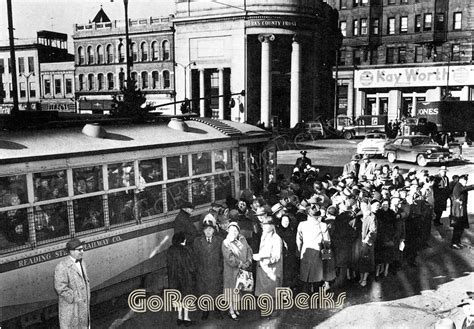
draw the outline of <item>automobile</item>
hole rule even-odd
[[[403,161],[414,162],[423,167],[430,163],[438,163],[450,161],[453,158],[452,151],[437,144],[431,137],[424,135],[408,135],[406,136],[399,136],[385,145],[384,154],[390,163],[397,161]]]
[[[319,121],[310,121],[306,122],[300,122],[296,124],[293,128],[283,128],[279,129],[279,135],[286,135],[290,138],[296,142],[300,142],[310,140],[314,140],[320,138],[324,138],[325,134],[322,123]]]
[[[389,140],[386,134],[382,132],[373,131],[373,132],[368,133],[363,141],[357,144],[357,154],[362,155],[384,155],[384,149],[386,144]]]

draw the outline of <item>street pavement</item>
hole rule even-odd
[[[245,311],[238,323],[226,317],[219,320],[213,313],[207,321],[200,320],[200,312],[192,312],[193,327],[200,328],[357,328],[365,329],[394,328],[433,328],[434,323],[443,318],[452,319],[459,329],[464,318],[462,310],[456,306],[465,296],[465,291],[474,291],[474,245],[473,212],[474,195],[470,192],[470,218],[471,228],[465,231],[462,242],[468,246],[461,250],[454,250],[449,248],[452,231],[448,224],[447,211],[442,218],[443,226],[432,227],[429,243],[430,247],[425,249],[418,255],[416,267],[403,266],[400,271],[392,273],[381,281],[375,281],[370,275],[367,287],[361,287],[355,282],[343,282],[340,286],[331,289],[335,296],[343,292],[347,295],[342,309],[320,309],[304,310],[295,308],[281,311],[269,318],[261,318],[259,311]],[[320,140],[298,145],[298,149],[281,149],[278,156],[279,171],[286,175],[291,174],[292,167],[302,148],[307,149],[307,155],[322,172],[340,173],[344,163],[348,162],[359,140]],[[94,328],[168,328],[177,327],[175,313],[167,312],[158,312],[134,313],[128,309],[125,297],[117,300],[112,312],[93,320]],[[474,147],[464,150],[466,162],[449,164],[449,175],[464,173],[474,173]],[[413,164],[401,163],[397,165],[405,170],[413,167],[421,169]],[[437,173],[438,167],[428,166],[429,173]],[[378,163],[386,163],[386,159],[373,159]],[[473,176],[469,182],[474,183]]]

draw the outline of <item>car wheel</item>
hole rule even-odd
[[[416,159],[417,164],[421,167],[425,167],[427,165],[427,161],[425,157],[421,154],[419,154]]]
[[[345,131],[343,135],[344,138],[348,140],[352,139],[353,137],[353,133],[350,131]]]
[[[394,152],[390,152],[387,154],[387,158],[390,163],[394,163],[396,160],[396,154]]]

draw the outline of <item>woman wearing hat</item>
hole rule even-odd
[[[239,269],[251,270],[252,260],[252,251],[245,238],[240,233],[240,228],[237,222],[230,222],[228,226],[228,233],[226,239],[222,242],[223,264],[223,277],[224,289],[230,289],[232,290],[236,288],[237,278],[239,273]],[[237,309],[237,303],[233,294],[231,294],[229,313],[230,317],[237,322],[239,313]],[[229,295],[224,293],[224,296]]]
[[[281,219],[279,224],[277,227],[277,233],[283,241],[283,287],[295,288],[297,285],[295,278],[297,276],[297,272],[298,260],[296,256],[297,249],[296,248],[296,235],[295,226],[291,222],[289,215],[284,215]]]

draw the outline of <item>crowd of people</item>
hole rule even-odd
[[[192,222],[193,204],[187,203],[183,206],[174,223],[175,235],[168,253],[169,287],[180,290],[182,294],[208,294],[215,297],[226,288],[235,288],[240,269],[252,271],[255,279],[254,296],[267,293],[273,296],[275,287],[287,287],[296,292],[314,293],[321,287],[328,288],[353,282],[365,288],[369,279],[380,280],[408,266],[417,266],[417,255],[422,249],[427,248],[432,225],[440,226],[443,213],[450,206],[450,225],[454,228],[450,247],[455,250],[462,249],[461,235],[468,226],[467,209],[467,192],[474,189],[474,185],[467,185],[468,175],[447,177],[448,169],[442,165],[437,175],[431,175],[425,170],[418,172],[413,168],[403,175],[398,166],[378,166],[365,155],[361,160],[355,155],[343,168],[342,174],[337,177],[320,173],[303,151],[297,160],[290,178],[278,177],[277,181],[269,184],[262,195],[255,196],[252,191],[244,190],[238,201],[228,196],[224,205],[214,203],[201,222],[202,234]],[[178,324],[188,325],[192,323],[186,308],[178,311]],[[235,320],[239,319],[238,309],[232,300],[228,315]],[[202,318],[207,319],[209,312],[203,312]]]

